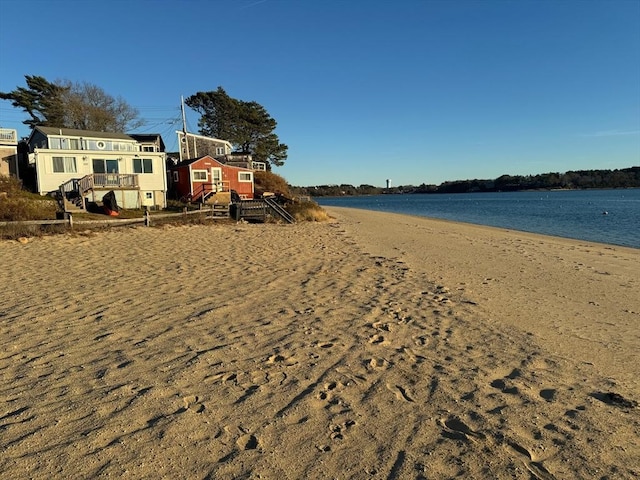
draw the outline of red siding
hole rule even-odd
[[[178,181],[173,183],[175,191],[179,198],[184,197],[198,195],[201,190],[204,183],[206,188],[211,188],[211,168],[220,168],[224,185],[228,185],[229,189],[234,190],[244,199],[252,199],[254,192],[254,182],[239,182],[239,173],[244,172],[253,173],[249,169],[238,167],[229,166],[221,163],[209,156],[205,156],[187,164],[175,166],[170,168],[172,179],[174,171],[178,173]],[[195,170],[206,170],[208,173],[206,181],[193,181],[193,191],[191,186],[192,172]]]

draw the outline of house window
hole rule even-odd
[[[152,192],[146,192],[145,195],[146,199],[153,199],[153,195]]]
[[[241,182],[252,182],[252,173],[250,172],[239,172],[238,175],[238,180]]]
[[[100,159],[93,159],[93,173],[118,173],[119,171],[118,164],[118,160]]]
[[[68,148],[72,150],[79,150],[80,148],[80,143],[79,139],[75,139],[71,138],[69,139],[68,140]]]
[[[145,152],[155,152],[155,148],[154,146],[150,146],[144,145],[146,146],[142,146],[142,151]]]
[[[208,177],[207,172],[206,170],[194,170],[193,173],[193,180],[196,181],[206,181]]]
[[[53,173],[77,173],[76,162],[76,157],[59,157],[55,156],[57,157],[52,157],[53,161]]]
[[[217,155],[221,155],[225,154],[225,148],[223,147],[216,147],[216,153]]]
[[[134,173],[153,173],[152,160],[150,159],[145,159],[133,158],[133,165]]]

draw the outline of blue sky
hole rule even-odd
[[[399,185],[437,184],[449,180],[497,177],[505,173],[522,175],[583,169],[613,169],[640,165],[640,0],[441,1],[427,0],[113,0],[106,2],[83,0],[0,0],[0,91],[6,92],[25,85],[24,74],[92,83],[137,108],[147,123],[139,131],[161,133],[169,149],[178,149],[174,131],[180,128],[180,98],[222,86],[231,97],[261,103],[278,123],[276,134],[290,149],[285,166],[274,170],[294,185],[346,184]],[[23,112],[0,100],[0,126],[27,135]],[[197,132],[198,114],[187,109],[188,130]]]

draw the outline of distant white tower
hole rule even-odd
[[[387,179],[386,182],[386,187],[388,190],[391,186],[391,179]]]

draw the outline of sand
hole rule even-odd
[[[0,305],[0,478],[85,478],[428,479],[465,478],[509,479],[636,478],[640,473],[640,327],[640,250],[414,217],[329,207],[334,222],[290,225],[256,224],[141,227],[30,239],[27,243],[0,241],[2,295]]]

